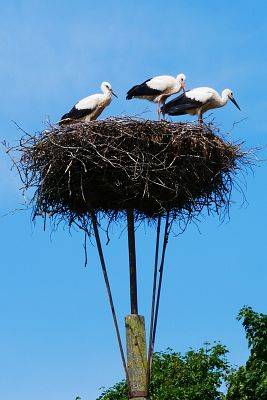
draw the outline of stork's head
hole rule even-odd
[[[222,98],[226,101],[228,101],[228,99],[240,110],[241,110],[234,97],[233,94],[232,90],[228,89],[224,89],[222,93]]]
[[[177,80],[184,92],[185,92],[185,84],[186,76],[182,73],[180,74],[178,74],[176,80],[177,78]]]
[[[110,83],[108,82],[102,82],[101,87],[101,88],[103,92],[103,93],[107,94],[111,94],[115,96],[116,98],[117,96],[113,91]]]

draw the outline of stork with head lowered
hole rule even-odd
[[[190,90],[179,96],[175,98],[161,107],[162,113],[175,116],[188,114],[191,115],[198,115],[198,120],[201,125],[203,121],[203,114],[209,110],[222,107],[226,105],[229,100],[240,110],[240,108],[235,99],[232,90],[228,89],[223,89],[221,97],[218,92],[212,88],[206,87],[200,87]]]

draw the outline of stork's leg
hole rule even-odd
[[[199,112],[198,115],[198,121],[199,125],[203,125],[203,116],[202,112]]]
[[[161,111],[163,119],[164,121],[165,119],[165,113]],[[165,105],[165,103],[166,99],[163,99],[162,104],[163,108]]]
[[[165,119],[165,114],[161,111],[161,107],[165,105],[165,101],[164,99],[159,101],[158,101],[157,105],[158,104],[157,110],[158,116],[159,121],[161,121],[161,114],[163,118],[164,121]]]
[[[157,109],[158,119],[160,122],[161,118],[161,112],[160,103],[156,103],[158,104]]]

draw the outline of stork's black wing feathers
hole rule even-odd
[[[161,107],[161,110],[163,114],[174,115],[182,115],[186,114],[188,110],[193,109],[194,109],[201,106],[203,104],[202,103],[194,99],[192,99],[186,96],[186,92],[177,97],[167,103]]]
[[[69,118],[72,119],[78,119],[84,117],[89,114],[93,110],[89,109],[78,109],[74,106],[70,111],[62,116],[61,119],[62,120]]]
[[[151,80],[153,78],[150,78],[138,85],[133,86],[127,93],[126,99],[129,100],[133,98],[133,97],[142,96],[155,96],[160,94],[163,93],[159,90],[151,88],[147,85],[147,82]]]

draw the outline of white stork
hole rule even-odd
[[[229,89],[224,89],[222,92],[221,97],[218,92],[212,88],[206,87],[200,87],[188,91],[181,95],[175,98],[166,104],[162,106],[161,111],[169,115],[182,115],[186,114],[195,115],[197,114],[199,123],[203,123],[203,113],[211,109],[218,108],[222,107],[227,104],[228,100],[231,100],[240,111],[240,108],[233,96],[233,92]]]
[[[103,93],[95,94],[89,96],[82,99],[76,103],[70,111],[62,116],[59,125],[69,123],[73,120],[79,120],[87,122],[89,121],[96,120],[97,118],[102,112],[111,102],[112,95],[117,96],[113,91],[110,82],[102,82],[101,87]]]
[[[133,86],[127,93],[126,99],[129,100],[133,98],[145,99],[154,102],[158,104],[157,111],[160,120],[161,109],[161,105],[164,105],[167,98],[171,95],[179,92],[183,88],[185,91],[185,80],[186,78],[184,74],[179,74],[176,78],[169,76],[165,75],[161,76],[157,76],[149,79],[142,83],[138,85]],[[164,111],[163,114],[164,117]]]

